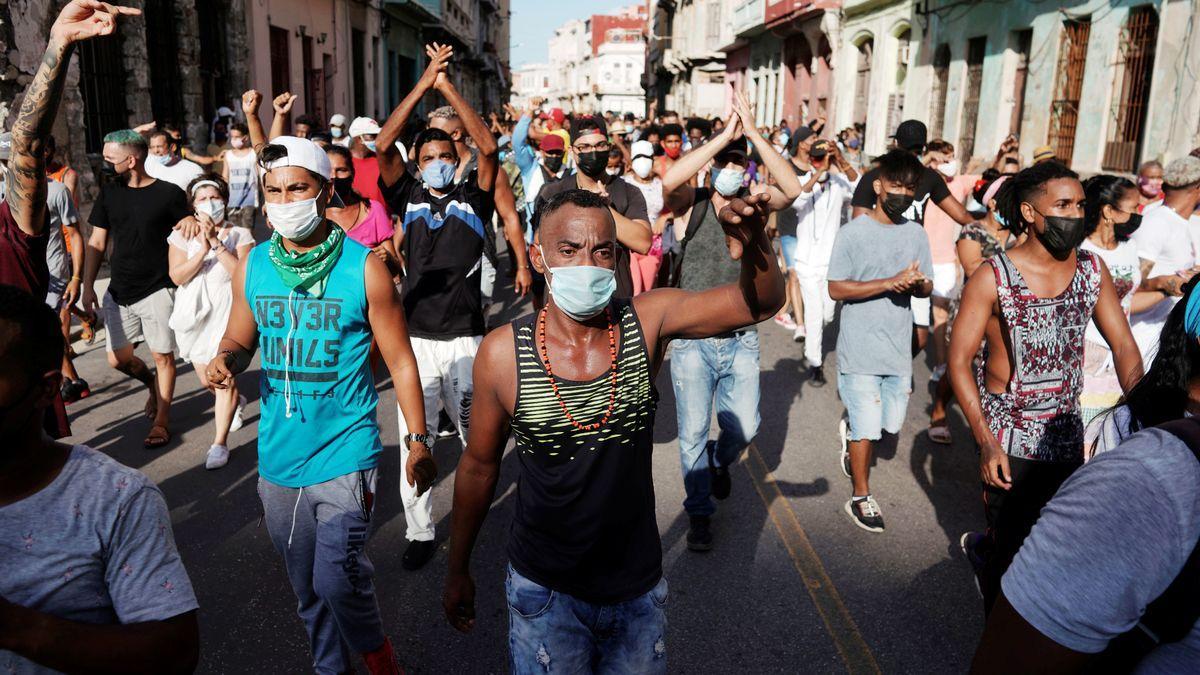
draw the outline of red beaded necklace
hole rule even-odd
[[[547,309],[543,308],[539,314],[537,340],[541,357],[547,372],[548,378],[556,399],[568,420],[579,431],[593,431],[601,428],[608,422],[614,410],[617,385],[617,350],[614,326],[611,310],[606,309],[606,316],[608,320],[608,329],[610,348],[610,392],[607,410],[602,418],[598,422],[591,424],[582,424],[575,419],[568,409],[560,393],[559,388],[554,376],[546,345],[546,323]]]

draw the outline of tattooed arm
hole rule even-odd
[[[140,14],[140,10],[89,0],[72,0],[61,12],[51,29],[49,41],[40,66],[26,92],[12,130],[12,152],[7,171],[5,196],[18,227],[28,235],[38,235],[44,232],[46,223],[46,180],[44,154],[45,140],[50,134],[62,95],[71,53],[76,42],[113,33],[118,16]]]

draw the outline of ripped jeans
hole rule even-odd
[[[510,623],[509,639],[510,655],[510,672],[514,675],[533,675],[563,673],[591,673],[607,675],[650,675],[666,673],[666,606],[668,587],[665,577],[648,593],[628,601],[612,605],[593,604],[542,586],[519,574],[509,564],[505,584]]]

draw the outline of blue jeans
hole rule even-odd
[[[757,330],[698,340],[676,340],[671,351],[671,373],[677,408],[677,419],[682,471],[687,496],[683,505],[688,515],[705,516],[713,514],[716,509],[711,493],[707,447],[714,395],[716,399],[719,434],[715,442],[714,459],[718,466],[730,466],[756,435],[759,424],[759,336]]]
[[[880,440],[882,430],[894,435],[899,432],[906,417],[907,405],[912,389],[912,378],[907,376],[846,374],[838,372],[838,393],[847,411],[850,430],[850,440]]]
[[[542,586],[519,574],[509,564],[505,584],[510,623],[510,672],[514,675],[557,673],[629,674],[633,675],[666,673],[666,606],[668,587],[665,577],[649,592],[635,599],[612,605],[593,604]]]

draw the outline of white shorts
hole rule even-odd
[[[913,324],[920,327],[929,327],[931,322],[931,301],[929,297],[923,298],[913,296],[910,300],[910,304],[913,317]]]
[[[129,346],[145,341],[150,351],[157,354],[173,354],[176,350],[174,335],[168,324],[173,311],[175,288],[163,288],[140,300],[129,305],[121,305],[107,292],[104,297],[102,305],[106,337],[107,352],[115,352]]]
[[[952,299],[956,297],[959,291],[959,267],[957,263],[933,264],[933,285],[932,296],[945,299]]]

